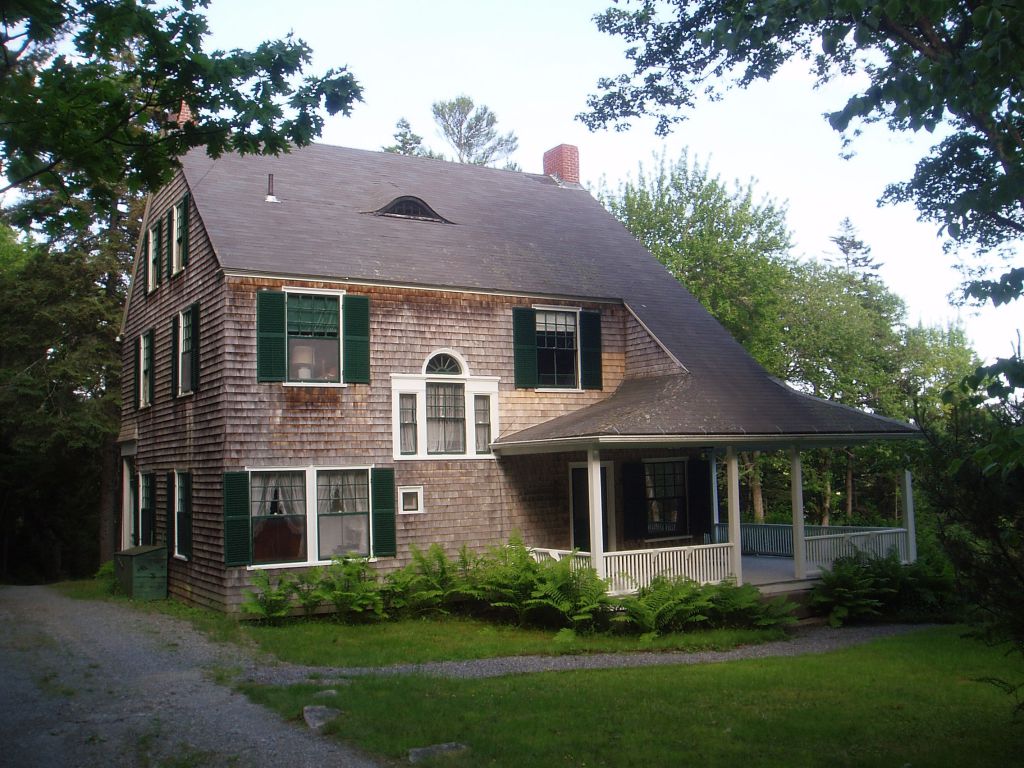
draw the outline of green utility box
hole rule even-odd
[[[167,549],[160,546],[138,546],[115,553],[114,557],[117,582],[122,592],[130,597],[140,600],[148,600],[163,599],[167,597]]]

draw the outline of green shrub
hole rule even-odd
[[[335,610],[334,619],[341,622],[379,620],[386,617],[383,598],[376,573],[364,558],[334,558],[332,564],[324,570],[318,589],[324,601],[333,604]]]
[[[101,564],[93,579],[101,586],[101,590],[108,594],[117,594],[119,590],[119,585],[116,576],[114,561],[110,560]]]
[[[243,612],[255,616],[258,620],[273,623],[289,615],[291,606],[291,599],[292,591],[289,576],[285,575],[280,576],[275,584],[272,578],[271,572],[266,570],[258,570],[253,573],[252,584],[255,589],[247,592],[245,600],[241,606]]]
[[[299,573],[289,584],[292,595],[303,611],[304,615],[308,618],[322,605],[329,600],[324,590],[325,574],[323,568],[313,568]]]
[[[486,554],[478,558],[472,571],[467,574],[465,590],[468,595],[478,602],[485,612],[499,619],[509,618],[518,625],[524,624],[532,600],[540,582],[540,565],[534,558],[519,536],[513,536],[505,546],[491,548]]]
[[[642,635],[654,635],[691,629],[707,621],[712,603],[707,591],[694,581],[683,578],[670,579],[660,576],[653,579],[649,585],[640,589],[635,596],[628,596],[620,599],[621,612],[614,618],[619,622],[639,631]]]
[[[572,555],[556,561],[547,561],[541,564],[538,571],[538,582],[525,606],[531,620],[543,626],[567,627],[577,631],[593,631],[607,626],[612,601],[607,594],[607,584],[599,578],[594,568],[577,566]]]
[[[708,612],[708,625],[713,628],[756,629],[788,626],[796,621],[793,612],[795,605],[784,596],[766,600],[755,586],[751,584],[736,585],[728,582],[716,585],[709,585],[711,606]]]

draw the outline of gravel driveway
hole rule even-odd
[[[319,682],[368,674],[419,674],[472,678],[558,670],[701,663],[825,652],[920,628],[907,625],[883,625],[836,630],[821,626],[801,628],[792,639],[720,652],[686,653],[634,653],[607,655],[511,658],[396,666],[383,669],[353,668],[326,669],[262,662],[238,647],[214,645],[184,622],[157,613],[141,612],[119,603],[72,600],[47,587],[0,587],[0,766],[135,767],[184,766],[289,767],[374,766],[374,762],[354,750],[321,737],[254,704],[230,688],[237,675],[261,683],[284,684],[307,680],[315,674]]]
[[[37,766],[84,767],[232,766],[242,768],[306,766],[368,768],[377,764],[359,753],[281,718],[211,679],[214,670],[235,668],[247,661],[237,648],[212,644],[183,622],[157,614],[140,612],[116,603],[71,600],[46,587],[0,587],[0,764],[6,768]]]

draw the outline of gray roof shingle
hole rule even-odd
[[[655,259],[587,191],[575,186],[562,186],[549,177],[413,157],[313,144],[277,157],[226,155],[214,161],[199,151],[183,157],[183,171],[222,268],[242,272],[510,293],[535,297],[554,296],[624,302],[686,370],[662,381],[626,382],[608,401],[527,431],[530,435],[618,430],[620,434],[644,434],[643,429],[678,430],[680,434],[916,434],[914,427],[801,395],[770,377],[667,270]],[[400,196],[417,196],[450,223],[391,218],[372,214]],[[273,174],[276,203],[266,201],[268,174]]]

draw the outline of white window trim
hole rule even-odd
[[[294,568],[303,568],[311,566],[327,565],[331,564],[331,559],[323,560],[319,559],[319,529],[317,522],[316,476],[318,472],[329,471],[363,471],[367,472],[369,500],[368,522],[370,549],[372,554],[374,540],[372,498],[372,482],[371,471],[375,465],[337,466],[305,465],[307,466],[291,466],[269,467],[262,466],[246,467],[245,471],[249,473],[304,472],[306,508],[305,512],[307,536],[307,557],[305,561],[282,563],[251,564],[246,567],[249,571]],[[377,558],[371,556],[362,558],[370,562],[376,562]],[[252,515],[250,498],[250,522]]]
[[[159,284],[159,274],[160,260],[159,256],[160,244],[160,235],[161,227],[159,218],[156,224],[152,225],[148,228],[147,247],[145,256],[146,260],[146,273],[147,283],[146,288],[147,294],[155,291]],[[154,269],[154,253],[157,257],[157,269]]]
[[[397,489],[397,510],[398,514],[409,515],[417,515],[425,513],[423,498],[423,486],[399,486]],[[408,493],[415,493],[417,497],[417,508],[414,510],[405,510],[403,503],[403,495]]]
[[[286,378],[282,385],[288,387],[335,388],[344,388],[348,386],[344,379],[344,327],[343,298],[346,294],[346,290],[338,289],[312,288],[293,286],[282,286],[281,291],[286,294],[335,296],[339,298],[338,305],[338,324],[339,334],[338,338],[339,382],[313,382],[293,381],[288,379],[288,362],[287,301],[286,302],[285,321],[286,325],[285,332]]]
[[[189,389],[184,389],[182,372],[183,368],[181,363],[182,357],[184,338],[184,315],[191,312],[191,306],[177,313],[177,346],[175,353],[177,357],[175,389],[175,397],[186,397],[195,394],[191,388],[191,379],[188,384]],[[192,343],[195,344],[195,330],[193,327],[192,332]]]
[[[175,469],[174,472],[173,492],[174,496],[173,500],[174,530],[173,553],[174,559],[187,562],[189,558],[181,554],[179,544],[180,529],[179,518],[180,486],[181,477],[184,473]]]
[[[491,435],[493,441],[500,433],[498,399],[500,377],[486,376],[471,376],[465,373],[469,368],[464,365],[462,375],[391,374],[392,402],[392,433],[393,459],[404,461],[445,460],[496,460],[494,452],[477,454],[475,444],[475,411],[474,396],[487,395],[490,399]],[[428,382],[437,383],[460,383],[464,385],[465,412],[465,453],[427,453],[426,392]],[[414,394],[416,400],[417,454],[401,454],[400,394]],[[439,353],[432,352],[428,359]],[[451,354],[450,350],[440,350]]]
[[[153,392],[149,391],[151,382],[154,377],[149,369],[144,369],[144,364],[146,357],[147,338],[149,338],[149,331],[145,331],[138,337],[137,358],[137,380],[139,409],[151,407],[153,402]],[[155,364],[155,354],[150,349],[149,358],[150,369]],[[153,341],[151,340],[148,346],[152,347]],[[144,393],[148,396],[143,397]]]
[[[171,233],[169,233],[171,240],[171,272],[172,276],[180,274],[184,269],[182,244],[178,237],[178,231],[187,203],[186,198],[182,198],[172,206],[171,223]],[[183,232],[183,239],[186,235]]]
[[[536,311],[570,313],[575,315],[576,363],[576,387],[537,387],[533,391],[543,393],[580,393],[584,391],[581,385],[581,367],[582,363],[581,356],[580,333],[580,314],[583,308],[578,306],[572,307],[549,305],[535,304],[531,307]]]

